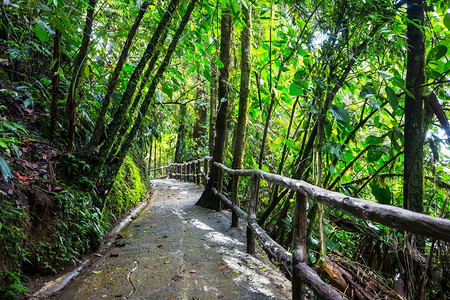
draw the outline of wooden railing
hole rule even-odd
[[[149,172],[154,174],[153,178],[173,178],[182,181],[194,182],[197,184],[203,184],[205,187],[209,178],[209,166],[211,158],[207,156],[201,159],[191,161],[184,163],[174,163],[158,168],[150,170]],[[157,177],[157,173],[159,176]]]
[[[377,222],[386,226],[436,239],[450,242],[450,220],[433,217],[392,206],[379,204],[328,190],[312,185],[300,180],[296,180],[257,169],[251,170],[233,170],[217,162],[213,164],[219,168],[219,179],[217,183],[217,188],[212,188],[213,194],[233,211],[231,224],[237,225],[239,217],[247,223],[247,252],[251,254],[255,253],[255,238],[259,238],[262,248],[291,272],[292,282],[292,299],[304,299],[305,291],[305,284],[311,288],[320,299],[343,299],[342,295],[324,282],[314,270],[307,265],[307,237],[306,233],[307,221],[307,199],[320,203],[362,219]],[[293,224],[293,232],[292,253],[290,253],[270,237],[258,224],[256,220],[257,203],[260,180],[284,187],[295,193],[296,200]],[[161,172],[166,177],[173,178],[183,181],[191,181],[206,186],[209,179],[209,173],[211,156],[185,163],[176,163],[152,170],[151,172]],[[232,185],[231,201],[222,193],[223,179],[223,172],[230,174],[235,181],[238,177],[250,177],[250,199],[248,213],[244,212],[238,205],[237,194],[238,185]]]
[[[287,269],[292,271],[292,299],[304,299],[305,291],[304,284],[308,285],[320,299],[344,299],[339,293],[323,281],[312,268],[307,265],[306,229],[307,225],[307,198],[362,219],[374,221],[387,226],[439,240],[450,241],[450,220],[433,217],[392,206],[380,204],[348,196],[312,185],[300,180],[296,180],[266,172],[258,169],[250,170],[234,170],[216,162],[215,166],[220,169],[217,189],[213,187],[213,193],[233,211],[232,224],[237,224],[237,217],[245,220],[247,224],[247,252],[253,254],[255,250],[255,236],[259,239],[264,250],[284,265]],[[290,253],[270,237],[256,222],[256,209],[260,179],[272,184],[285,187],[296,194],[296,200],[293,224],[293,232],[292,253]],[[237,196],[237,185],[233,185],[231,201],[222,192],[222,171],[232,175],[234,180],[241,176],[250,177],[250,198],[248,214],[244,212],[238,205]]]

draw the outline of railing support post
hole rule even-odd
[[[196,182],[198,186],[201,182],[200,174],[201,170],[201,161],[197,161],[196,164],[196,176],[197,182]]]
[[[205,159],[204,162],[204,186],[206,187],[208,181],[207,179],[209,176],[208,169],[209,171],[209,159]]]
[[[223,187],[223,170],[220,168],[218,168],[217,188],[217,191],[220,193],[222,193]],[[222,202],[223,201],[219,200],[219,207],[218,211],[221,211],[222,209]]]
[[[305,299],[305,286],[303,282],[300,278],[295,271],[295,267],[298,263],[305,262],[307,256],[306,239],[307,241],[306,232],[306,224],[307,216],[306,212],[307,206],[307,202],[306,195],[300,192],[296,192],[296,196],[295,211],[293,222],[293,239],[292,250],[293,248],[292,257],[292,300],[301,300]]]
[[[250,203],[248,217],[248,223],[256,222],[256,202],[257,202],[260,180],[259,175],[253,174],[250,179],[251,181],[250,190],[251,194],[250,199]],[[254,233],[248,225],[247,228],[247,253],[252,254],[256,253],[255,252],[255,235]]]
[[[238,190],[239,176],[234,174],[232,178],[232,204],[236,206],[238,206]],[[238,217],[237,215],[233,210],[232,213],[231,227],[238,227]]]

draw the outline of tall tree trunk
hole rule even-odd
[[[238,118],[235,132],[232,167],[234,169],[241,169],[246,142],[246,132],[248,116],[248,107],[249,87],[251,67],[251,32],[252,28],[251,13],[251,8],[246,8],[243,4],[242,6],[243,18],[246,26],[243,29],[241,33],[241,77],[240,86],[239,103]],[[234,176],[232,182],[232,190],[236,197],[232,197],[237,199],[237,193],[239,181],[239,176]],[[237,227],[237,215],[233,211],[233,222],[232,227]]]
[[[141,6],[137,17],[129,32],[116,66],[112,74],[109,82],[107,87],[107,91],[104,99],[102,105],[100,113],[96,123],[96,125],[89,143],[86,148],[87,152],[92,152],[93,146],[97,145],[100,139],[104,134],[105,126],[105,119],[113,93],[117,85],[120,73],[121,73],[123,66],[128,56],[129,50],[132,44],[133,39],[135,35],[146,10],[150,3],[145,1]]]
[[[132,145],[137,133],[141,126],[142,121],[146,114],[150,105],[154,98],[154,93],[165,71],[171,60],[173,54],[178,44],[180,38],[188,22],[198,0],[191,0],[175,34],[170,44],[169,43],[168,49],[163,61],[154,77],[138,114],[135,122],[130,132],[127,136],[116,158],[111,158],[112,164],[108,167],[111,175],[102,182],[104,182],[103,189],[100,189],[100,193],[105,196],[110,190],[128,152]],[[161,162],[161,147],[160,149],[160,164]]]
[[[221,29],[220,59],[224,66],[224,67],[220,69],[218,95],[220,102],[217,116],[213,155],[209,181],[206,188],[196,205],[213,209],[220,209],[220,202],[212,195],[212,189],[219,177],[219,170],[213,163],[216,162],[223,163],[224,159],[224,155],[227,133],[227,117],[229,90],[229,83],[228,83],[230,63],[230,44],[232,27],[231,20],[231,15],[229,7],[226,7],[222,12]]]
[[[61,37],[61,32],[56,28],[55,32],[53,48],[53,60],[54,64],[52,70],[52,90],[51,115],[51,119],[50,123],[49,134],[50,140],[53,140],[56,132],[56,127],[58,116],[58,106],[59,94],[60,76],[59,71],[61,59],[60,51]]]
[[[186,117],[186,113],[187,109],[186,105],[181,105],[180,108],[180,122],[178,130],[176,145],[174,162],[176,163],[180,163],[182,162],[185,146],[185,142],[186,132],[185,127]]]
[[[152,57],[160,39],[168,27],[178,5],[181,0],[171,0],[165,12],[153,34],[153,35],[142,57],[130,78],[128,84],[120,102],[118,110],[121,115],[114,118],[112,122],[108,126],[105,141],[100,140],[99,145],[103,143],[99,152],[99,163],[93,176],[98,176],[106,160],[110,154],[112,147],[116,145],[115,141],[118,137],[117,133],[121,130],[123,126],[127,126],[131,104],[138,84],[141,78],[142,73],[146,67],[147,63]]]
[[[425,80],[424,73],[424,61],[425,51],[424,34],[420,28],[423,24],[424,18],[424,4],[422,0],[407,0],[408,7],[407,12],[409,21],[407,28],[407,39],[408,43],[407,54],[407,63],[406,86],[407,90],[411,92],[413,96],[406,94],[405,101],[404,155],[404,169],[403,204],[404,208],[418,212],[422,212],[423,208],[423,138],[423,112],[422,89],[420,86],[424,84]]]
[[[68,129],[68,148],[71,149],[73,148],[73,144],[75,140],[76,118],[77,104],[76,95],[80,77],[80,74],[85,64],[86,59],[91,36],[94,16],[95,7],[97,2],[96,0],[89,0],[86,16],[86,20],[83,32],[83,36],[81,46],[80,48],[74,64],[74,69],[71,84],[70,84],[67,102],[68,120],[69,120]]]
[[[195,122],[192,133],[192,137],[195,142],[195,150],[198,150],[199,148],[203,148],[205,139],[204,138],[205,131],[204,129],[206,121],[206,111],[205,106],[201,103],[203,103],[203,97],[205,93],[203,87],[199,86],[196,91],[196,104],[195,108],[196,112],[196,117]],[[197,81],[201,82],[200,81],[200,74],[198,69],[197,74]]]
[[[210,109],[209,116],[210,114],[209,127],[209,155],[212,156],[214,147],[215,125],[217,114],[217,101],[218,71],[217,66],[212,61],[211,66],[211,72],[210,95]]]

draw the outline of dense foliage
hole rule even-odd
[[[79,254],[96,249],[99,238],[112,222],[145,195],[142,171],[173,162],[187,161],[213,153],[214,129],[219,112],[219,123],[225,134],[224,163],[231,167],[236,147],[243,146],[243,168],[257,168],[310,182],[328,189],[389,205],[404,206],[405,137],[405,99],[414,99],[415,90],[407,90],[408,27],[419,27],[424,36],[424,82],[420,84],[424,99],[419,106],[423,121],[419,143],[424,148],[417,154],[423,161],[423,200],[412,208],[433,216],[449,217],[446,209],[450,177],[449,126],[447,120],[450,96],[449,81],[450,14],[445,0],[411,1],[286,0],[256,1],[243,0],[215,1],[71,1],[13,0],[0,3],[0,130],[0,165],[4,183],[24,184],[19,177],[12,179],[25,142],[47,138],[58,151],[55,161],[57,174],[68,189],[55,197],[55,239],[29,249],[22,245],[27,236],[19,221],[31,218],[22,203],[14,204],[2,193],[0,233],[14,263],[1,265],[9,275],[10,295],[22,292],[20,267],[31,255],[51,253],[57,262],[78,261]],[[425,273],[422,261],[429,257],[433,260],[435,277],[417,277],[418,285],[406,287],[411,298],[419,292],[419,287],[424,281],[429,297],[445,296],[450,287],[441,283],[448,276],[449,262],[445,244],[425,240],[419,242],[419,257],[400,250],[408,241],[402,235],[380,225],[361,222],[311,203],[309,211],[310,263],[319,264],[330,250],[336,250],[377,270],[387,283],[396,273],[410,267]],[[283,245],[290,246],[293,197],[277,187],[264,185],[261,190],[258,215],[264,228]],[[221,61],[221,21],[225,12],[232,19],[229,61]],[[424,8],[424,23],[409,19],[408,9],[416,4]],[[249,77],[248,104],[242,105],[242,77]],[[249,182],[240,183],[239,198],[246,205]],[[250,46],[242,42],[242,34],[252,22]],[[248,115],[248,121],[238,122],[238,114]],[[230,71],[225,82],[222,78],[225,69]],[[394,251],[402,257],[392,261]],[[221,98],[221,86],[227,93]],[[250,55],[246,59],[241,47]]]

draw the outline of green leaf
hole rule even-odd
[[[224,66],[223,62],[219,59],[215,59],[214,62],[216,66],[220,69],[224,68]]]
[[[450,13],[447,13],[444,18],[444,25],[448,28],[446,29],[450,30]]]
[[[303,89],[298,85],[294,82],[293,81],[289,87],[289,95],[292,96],[301,96],[303,93]]]
[[[387,95],[387,99],[389,103],[393,110],[394,115],[398,109],[399,105],[399,101],[397,96],[393,89],[389,87],[387,87],[386,86],[385,91]]]
[[[0,156],[0,169],[2,173],[3,178],[6,183],[8,182],[9,178],[11,178],[13,177],[9,166],[5,159],[4,158]]]
[[[365,145],[378,145],[382,143],[383,143],[384,139],[383,137],[379,137],[371,135],[365,139]]]
[[[350,117],[348,113],[344,108],[334,105],[330,109],[335,118],[339,119],[338,120],[348,124],[350,120]]]
[[[378,71],[378,72],[383,79],[386,79],[392,77],[393,75],[389,73],[379,70]]]
[[[442,45],[437,45],[437,46],[430,50],[427,57],[427,61],[435,61],[440,59],[444,56],[446,55],[448,49],[446,46]]]
[[[367,153],[367,161],[370,162],[374,162],[378,160],[382,157],[383,153],[383,152],[380,147],[373,147],[369,149]]]
[[[36,35],[42,43],[45,43],[48,39],[48,34],[45,30],[40,24],[38,21],[35,25],[34,30],[34,31]]]
[[[373,194],[378,203],[388,205],[390,205],[392,197],[392,194],[390,190],[389,186],[387,186],[381,187],[378,183],[374,183],[370,185],[372,190],[372,194]]]
[[[300,151],[300,147],[293,144],[293,143],[291,139],[287,139],[285,140],[286,146],[295,151],[298,152]]]
[[[86,78],[89,78],[90,74],[90,69],[88,65],[86,65],[84,69],[84,74]]]

